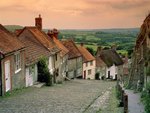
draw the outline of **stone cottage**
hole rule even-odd
[[[107,50],[102,49],[102,47],[98,47],[96,55],[96,59],[98,63],[102,63],[103,64],[98,64],[97,71],[101,73],[100,74],[101,78],[105,73],[105,77],[103,78],[116,80],[118,79],[121,79],[123,72],[123,62],[121,58],[117,52],[116,52],[115,48],[109,49],[105,49]],[[103,72],[100,72],[101,71]]]
[[[84,46],[82,42],[80,46],[78,46],[78,48],[79,50],[82,55],[83,59],[83,67],[82,78],[85,79],[95,79],[95,73],[96,69],[95,71],[96,65],[96,61],[94,56],[92,55],[91,54]]]
[[[51,40],[51,38],[56,45],[61,51],[60,52],[60,58],[57,59],[60,59],[58,66],[59,66],[59,74],[62,78],[63,76],[63,80],[65,78],[68,71],[68,56],[69,50],[63,45],[61,41],[59,41],[58,37],[58,33],[59,33],[57,29],[52,29],[54,30],[49,30],[48,33],[47,33],[50,39],[48,40]]]
[[[63,77],[59,77],[59,74],[56,73],[59,73],[57,70],[60,71],[57,69],[59,65],[58,57],[60,53],[60,50],[55,44],[52,40],[48,40],[48,35],[41,31],[42,27],[42,23],[38,24],[38,22],[41,22],[41,16],[39,16],[39,21],[37,17],[35,20],[35,25],[39,25],[35,27],[26,27],[18,34],[18,38],[26,47],[26,86],[30,86],[34,84],[38,79],[38,69],[37,71],[38,66],[37,64],[40,58],[42,57],[46,57],[48,60],[48,67],[51,74],[53,74],[53,80],[55,84],[57,80],[58,79]],[[53,73],[54,71],[55,73]]]
[[[69,50],[68,57],[68,72],[66,76],[70,78],[74,78],[81,77],[82,79],[82,56],[78,48],[74,42],[74,41],[70,39],[68,40],[63,40],[62,42],[65,47]]]
[[[137,86],[140,86],[141,89],[144,85],[145,84],[150,81],[149,77],[150,75],[150,14],[149,14],[144,21],[140,29],[140,32],[137,38],[136,43],[132,57],[132,59],[130,60],[132,60],[130,72],[129,85],[130,87],[137,88]]]
[[[8,31],[0,24],[0,95],[4,95],[7,92],[15,89],[24,87],[25,85],[25,77],[24,72],[25,74],[25,46],[14,36]]]

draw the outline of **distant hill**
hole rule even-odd
[[[81,42],[85,44],[86,46],[91,47],[96,50],[97,46],[100,46],[109,47],[114,44],[115,44],[119,47],[116,49],[122,52],[123,52],[127,51],[132,50],[135,44],[136,39],[140,29],[138,28],[117,28],[113,29],[62,29],[58,31],[60,31],[59,38],[61,39],[65,39],[72,38],[77,43],[81,43]]]
[[[24,26],[16,25],[4,25],[5,28],[10,31],[13,32],[17,29],[22,29],[23,27]]]

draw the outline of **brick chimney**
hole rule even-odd
[[[54,34],[52,30],[48,30],[47,34],[49,37],[53,39],[54,35]]]
[[[59,31],[58,30],[54,28],[53,31],[54,36],[57,40],[58,38]]]
[[[35,26],[40,30],[42,30],[42,19],[40,14],[39,13],[39,17],[35,18]]]
[[[84,43],[79,44],[83,47],[84,45]]]

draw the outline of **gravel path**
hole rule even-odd
[[[128,95],[128,105],[129,113],[144,113],[144,107],[141,101],[140,100],[140,93],[133,93],[135,92],[131,90],[127,90],[125,91]]]
[[[24,90],[20,93],[9,97],[0,99],[0,113],[81,113],[87,109],[95,99],[102,95],[102,92],[106,92],[108,88],[115,85],[115,82],[102,81],[90,80],[74,80],[66,82],[65,82],[62,84],[54,85],[53,87],[49,87],[35,88],[31,87]]]
[[[112,87],[111,89],[111,87],[109,88],[108,89],[106,92],[102,92],[102,96],[101,94],[89,107],[85,112],[86,113],[97,113],[97,110],[98,112],[101,108],[101,110],[107,108],[108,104],[109,97],[110,97]]]

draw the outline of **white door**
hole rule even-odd
[[[5,64],[5,86],[6,90],[5,88],[6,92],[10,90],[11,85],[10,84],[10,61],[6,61]]]
[[[26,87],[34,85],[33,84],[33,79],[32,74],[29,73],[29,68],[26,68]]]

